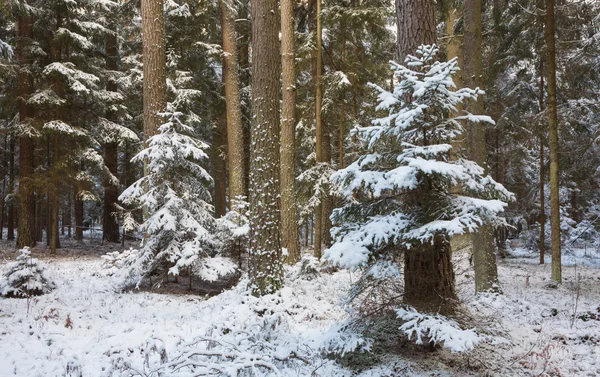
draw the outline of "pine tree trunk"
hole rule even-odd
[[[546,23],[545,34],[547,50],[547,68],[548,80],[547,84],[548,100],[548,119],[550,168],[549,170],[550,180],[550,197],[551,211],[550,215],[551,231],[552,268],[551,279],[558,284],[562,284],[561,259],[560,211],[559,190],[559,155],[558,132],[558,123],[556,93],[556,66],[555,43],[554,6],[554,0],[546,0]]]
[[[7,185],[6,174],[9,169],[8,159],[9,157],[7,152],[8,148],[8,136],[9,135],[5,134],[4,139],[3,155],[2,164],[2,190],[0,198],[0,240],[3,239],[3,233],[5,222],[4,220],[5,216],[4,217],[6,191]]]
[[[19,137],[19,162],[18,211],[19,211],[18,222],[17,247],[22,248],[26,246],[33,247],[36,245],[35,233],[35,212],[34,179],[34,156],[35,142],[33,138],[26,136]],[[25,52],[24,39],[28,38],[32,38],[32,21],[27,15],[23,14],[17,20],[17,30],[18,36],[16,54],[21,70],[19,77],[19,89],[23,99],[19,106],[19,113],[20,121],[24,123],[30,122],[34,115],[34,110],[31,105],[28,105],[25,101],[33,91],[33,77],[25,70],[25,66],[30,63],[29,58]]]
[[[253,125],[251,131],[251,148],[250,191],[250,266],[249,273],[255,295],[262,295],[275,292],[281,288],[283,278],[282,273],[279,196],[280,190],[279,178],[280,174],[279,158],[280,146],[279,82],[280,60],[278,0],[263,0],[251,3],[252,25],[252,69]]]
[[[418,250],[405,252],[404,282],[405,282],[404,302],[423,312],[427,312],[447,314],[451,313],[456,304],[457,298],[454,288],[454,273],[451,258],[450,242],[446,237],[439,235],[434,237],[433,245],[427,242],[421,245]]]
[[[241,106],[241,101],[239,84],[238,55],[235,26],[235,2],[231,0],[221,0],[222,36],[223,58],[223,79],[225,90],[227,121],[227,132],[229,175],[229,194],[230,208],[234,208],[236,200],[242,199],[246,194],[245,179],[246,173],[244,161],[244,141]]]
[[[396,0],[398,62],[402,64],[408,54],[414,54],[419,45],[424,44],[432,44],[436,42],[436,36],[435,5],[432,0]]]
[[[118,186],[112,183],[107,173],[104,179],[103,225],[103,240],[114,243],[120,243],[120,235],[118,219],[114,214],[116,210],[115,206],[118,202],[119,190]],[[104,144],[104,161],[108,170],[114,177],[118,176],[118,143],[114,140]],[[114,71],[118,71],[118,49],[117,36],[108,34],[106,38],[106,46],[105,44],[107,69]],[[112,92],[117,92],[118,87],[116,82],[109,80],[106,86],[106,90]],[[115,114],[109,111],[106,115],[108,120],[113,120]]]
[[[456,298],[454,287],[454,277],[449,240],[440,234],[434,237],[434,244],[425,243],[405,251],[404,277],[405,281],[404,294],[404,302],[423,311],[448,312],[452,311]],[[396,6],[398,21],[398,61],[403,63],[406,55],[413,54],[418,46],[422,44],[432,44],[436,43],[435,18],[435,6],[433,0],[396,0]]]
[[[323,139],[324,135],[324,131],[322,117],[322,108],[323,92],[322,75],[323,71],[322,54],[322,0],[316,0],[316,39],[315,64],[313,72],[315,80],[315,116],[316,138],[316,164],[324,163],[324,150],[323,152],[324,143]],[[325,215],[324,206],[324,195],[319,194],[321,197],[321,203],[316,207],[315,214],[316,219],[315,226],[314,256],[320,259],[322,255],[323,233],[323,219]]]
[[[55,177],[53,187],[51,194],[51,221],[50,225],[51,237],[51,249],[50,251],[52,255],[55,255],[58,248],[60,248],[59,233],[59,204],[60,182],[57,176],[57,172],[54,173]],[[54,141],[53,166],[55,169],[59,159],[59,136],[57,133],[54,137]]]
[[[225,215],[227,211],[227,169],[223,155],[227,148],[227,123],[225,115],[225,113],[217,122],[217,128],[213,133],[213,141],[211,153],[212,155],[212,176],[214,180],[214,189],[213,200],[216,217],[221,217]]]
[[[74,192],[74,204],[75,226],[75,241],[83,241],[83,229],[84,207],[83,202],[80,198],[79,193],[79,189],[75,187]]]
[[[238,18],[244,21],[238,23],[239,68],[240,70],[239,78],[241,87],[244,88],[250,87],[251,81],[249,51],[251,30],[249,17],[249,0],[241,0],[239,8]],[[242,108],[243,144],[244,142],[244,177],[245,197],[249,199],[249,191],[250,149],[251,108],[252,107],[248,104]]]
[[[482,0],[465,0],[463,15],[464,19],[464,78],[467,86],[474,89],[482,86]],[[473,261],[475,273],[475,292],[481,292],[499,289],[493,231],[490,225],[484,225],[471,235],[473,246]],[[467,146],[469,159],[481,166],[488,172],[487,165],[486,132],[484,124],[479,122],[467,122]],[[472,101],[468,106],[469,112],[473,114],[484,114],[484,108],[483,97],[479,96],[477,101]]]
[[[13,193],[14,189],[15,175],[15,140],[11,137],[9,144],[9,193]],[[15,223],[14,219],[15,211],[13,201],[11,200],[8,205],[7,224],[7,240],[14,240],[15,238],[14,229],[15,231]]]
[[[539,242],[540,258],[540,264],[545,264],[545,214],[545,183],[544,160],[544,142],[543,131],[541,131],[540,142],[540,157],[539,161],[540,177],[539,191],[540,195],[540,238]],[[540,88],[539,103],[540,113],[544,108],[544,86],[543,63],[543,58],[540,58]]]
[[[141,0],[141,7],[143,54],[143,105],[144,127],[144,138],[145,142],[157,133],[160,126],[163,122],[163,118],[159,114],[166,110],[166,73],[165,24],[163,10],[163,0]]]
[[[300,249],[298,229],[298,221],[296,213],[295,178],[295,126],[296,92],[295,55],[294,38],[294,0],[281,0],[281,7],[282,89],[281,156],[281,205],[282,239],[283,245],[288,251],[287,261],[292,264],[300,261]]]
[[[329,193],[325,193],[322,198],[322,236],[321,240],[323,247],[327,248],[331,247],[332,239],[330,232],[332,225],[330,217],[333,209],[333,203],[332,198]],[[331,136],[329,128],[329,125],[323,125],[323,136],[322,140],[323,144],[323,162],[330,164],[331,162]]]

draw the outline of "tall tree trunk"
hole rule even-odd
[[[74,189],[74,204],[75,226],[75,241],[83,241],[83,228],[84,208],[84,204],[80,197],[80,191],[76,186]]]
[[[146,143],[148,138],[155,135],[163,122],[163,118],[159,114],[166,110],[166,75],[165,24],[163,10],[163,0],[141,0],[142,31],[143,53],[143,106],[144,128],[144,139]]]
[[[249,16],[249,0],[239,0],[238,18],[243,21],[237,23],[239,55],[239,83],[242,88],[246,88],[250,86],[250,60],[249,58],[251,31]],[[244,155],[244,189],[245,187],[244,197],[248,198],[250,159],[250,139],[251,117],[251,107],[249,101],[245,101],[246,105],[242,107],[242,121],[243,133]]]
[[[322,54],[322,0],[316,0],[316,34],[315,67],[313,71],[315,79],[315,103],[316,149],[316,164],[324,163],[324,154],[323,150],[324,144],[323,138],[324,133],[322,117],[322,106],[323,94],[322,75],[323,71]],[[314,256],[320,259],[322,255],[323,217],[325,216],[324,208],[324,195],[319,194],[321,197],[321,203],[317,206],[315,214],[316,219],[315,228]]]
[[[540,196],[540,238],[539,242],[540,258],[540,265],[545,263],[545,212],[545,189],[544,154],[544,133],[542,129],[540,132],[540,161],[539,159],[540,179],[539,190]],[[540,85],[539,104],[540,112],[542,112],[544,108],[544,83],[543,62],[543,58],[540,56]]]
[[[547,68],[548,80],[547,84],[548,100],[548,117],[549,147],[550,167],[549,171],[550,179],[550,197],[551,211],[550,215],[551,231],[552,268],[551,279],[558,284],[562,284],[561,257],[560,220],[559,181],[559,155],[558,132],[558,123],[556,93],[556,60],[555,47],[554,0],[546,0],[546,16],[545,35],[547,50]]]
[[[245,180],[246,173],[244,161],[244,140],[242,118],[240,90],[239,86],[238,53],[236,41],[236,32],[235,28],[236,8],[235,2],[231,0],[220,0],[221,5],[223,61],[223,79],[225,90],[227,121],[227,132],[229,175],[229,194],[230,208],[234,209],[236,200],[242,199],[246,195]]]
[[[250,192],[250,266],[249,273],[253,286],[253,294],[258,295],[272,293],[280,289],[283,280],[282,273],[279,196],[280,155],[279,73],[280,69],[279,27],[278,0],[263,0],[251,3],[252,25],[252,69],[253,125],[251,131],[251,163],[250,186],[254,188]]]
[[[35,212],[34,179],[34,156],[35,142],[33,138],[26,135],[19,138],[19,179],[18,192],[19,210],[18,222],[17,247],[22,248],[26,246],[33,247],[36,245],[35,233]],[[21,14],[17,20],[17,30],[18,36],[16,53],[21,70],[19,74],[19,88],[22,100],[19,106],[19,115],[21,123],[30,123],[34,115],[33,107],[27,104],[26,100],[33,91],[33,78],[29,72],[24,67],[31,62],[26,52],[25,39],[32,39],[32,20],[27,14]]]
[[[9,145],[9,193],[13,193],[14,189],[15,175],[15,140],[11,137]],[[15,231],[15,210],[13,200],[11,200],[8,205],[7,224],[7,240],[14,240],[15,238],[14,229]]]
[[[51,222],[49,227],[51,232],[51,254],[55,255],[58,248],[60,248],[59,233],[59,205],[60,181],[57,173],[55,170],[53,180],[53,186],[50,197],[51,197]],[[59,160],[60,137],[57,133],[54,137],[54,150],[52,159],[53,167],[56,170]]]
[[[449,240],[442,235],[436,235],[434,239],[434,244],[425,243],[405,251],[404,280],[405,278],[404,297],[405,303],[425,311],[436,311],[448,312],[452,310],[456,297],[454,286],[454,277]],[[397,0],[396,6],[398,21],[398,61],[403,62],[407,54],[413,54],[419,45],[426,44],[432,44],[436,43],[435,18],[435,6],[433,0]]]
[[[4,238],[3,237],[3,231],[5,223],[4,221],[4,217],[5,201],[7,184],[6,179],[6,174],[9,169],[9,163],[8,161],[9,157],[7,152],[8,148],[8,136],[6,133],[4,139],[2,166],[2,190],[0,198],[0,239]]]
[[[474,89],[482,86],[482,0],[465,0],[463,13],[464,21],[464,78],[467,86]],[[475,292],[481,292],[499,289],[493,230],[490,225],[484,225],[471,235],[473,246],[473,261],[475,273]],[[487,157],[485,124],[477,122],[467,122],[467,146],[469,158],[484,168],[487,174]],[[480,95],[476,101],[472,101],[468,106],[469,112],[473,114],[484,114],[484,108],[483,99]]]
[[[281,213],[283,246],[288,250],[288,262],[292,264],[300,261],[300,249],[298,229],[298,221],[296,213],[295,178],[295,126],[296,92],[295,54],[294,39],[294,0],[281,0],[281,7],[282,89],[281,156]]]
[[[213,134],[213,141],[211,153],[212,155],[212,176],[214,179],[214,192],[213,199],[216,217],[221,217],[225,215],[227,211],[227,198],[226,194],[227,184],[227,168],[223,156],[227,148],[227,123],[225,114],[218,119],[216,129]]]
[[[103,226],[103,240],[114,243],[120,243],[120,236],[118,218],[114,215],[119,194],[119,190],[118,185],[114,183],[108,173],[104,178]],[[112,140],[104,144],[104,162],[110,174],[116,178],[118,175],[118,145],[117,140]],[[109,34],[106,38],[106,42],[105,46],[107,69],[114,71],[118,71],[118,45],[116,36]],[[118,88],[117,84],[114,80],[109,80],[106,86],[106,90],[112,92],[117,92]],[[108,120],[112,120],[116,115],[109,111],[106,115]]]

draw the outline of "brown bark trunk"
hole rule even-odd
[[[254,295],[262,295],[278,291],[282,284],[282,273],[279,196],[280,190],[279,178],[280,172],[279,160],[280,146],[279,82],[280,62],[279,29],[278,0],[263,0],[251,3],[252,25],[252,69],[253,125],[251,131],[251,163],[250,186],[254,188],[250,192],[250,266],[249,273],[253,286]]]
[[[58,248],[60,248],[59,233],[59,204],[60,182],[57,172],[55,170],[53,180],[53,188],[51,194],[51,223],[50,227],[51,235],[51,254],[55,255]],[[53,168],[55,169],[59,159],[59,136],[57,133],[54,138]]]
[[[540,139],[540,158],[539,162],[540,174],[540,182],[539,186],[540,194],[540,238],[539,242],[540,256],[540,264],[544,264],[545,250],[545,189],[544,155],[544,142],[543,131],[542,129]],[[539,101],[540,113],[544,108],[544,85],[543,62],[543,58],[540,56],[540,90]]]
[[[165,24],[163,10],[163,0],[142,0],[141,5],[143,56],[143,105],[144,127],[144,139],[146,143],[148,138],[156,134],[160,125],[163,123],[163,119],[159,114],[165,111],[166,105],[166,75]]]
[[[118,202],[119,190],[118,186],[111,182],[110,178],[107,174],[104,178],[103,226],[103,240],[114,243],[120,243],[120,236],[118,219],[114,214],[116,210],[115,206]],[[104,162],[108,170],[114,177],[118,177],[118,145],[116,141],[112,141],[104,144]],[[118,49],[117,36],[108,34],[105,47],[107,60],[106,61],[107,69],[114,71],[118,70]],[[109,80],[106,86],[106,90],[112,92],[117,92],[118,87],[116,82]],[[106,115],[107,119],[111,120],[116,115],[109,111]]]
[[[19,137],[19,170],[18,203],[19,211],[18,222],[17,247],[22,248],[26,246],[33,247],[36,245],[35,234],[35,212],[34,179],[34,156],[35,142],[33,138],[26,136]],[[31,62],[25,50],[24,40],[28,38],[32,38],[32,21],[27,15],[23,14],[17,20],[17,30],[19,38],[16,51],[19,64],[22,69],[19,75],[19,89],[23,99],[19,106],[19,113],[20,121],[24,123],[30,122],[34,115],[33,108],[25,102],[29,96],[33,91],[33,78],[24,67]]]
[[[223,155],[227,147],[227,126],[225,116],[222,116],[217,122],[217,128],[213,134],[212,157],[212,175],[214,179],[214,192],[213,199],[216,217],[221,217],[225,215],[227,211],[227,169]]]
[[[422,44],[432,44],[436,42],[435,15],[435,6],[433,1],[429,0],[396,0],[397,28],[397,44],[398,62],[402,64],[408,54],[414,54],[418,46]]]
[[[405,257],[404,280],[405,284],[404,301],[420,311],[447,314],[452,312],[457,302],[457,298],[454,288],[454,275],[451,258],[450,244],[448,239],[441,235],[434,237],[433,245],[426,242],[417,249],[406,250]]]
[[[75,240],[79,241],[83,241],[83,228],[84,208],[83,201],[79,197],[79,189],[75,187],[74,192],[74,204],[75,226]]]
[[[11,136],[9,147],[9,193],[13,193],[14,189],[15,175],[15,141]],[[15,211],[13,201],[11,200],[8,205],[7,224],[7,240],[14,240],[15,238],[14,229],[15,231],[15,223],[14,219]]]
[[[558,123],[556,93],[556,65],[555,42],[554,7],[554,0],[546,0],[546,17],[545,34],[547,50],[547,69],[548,79],[547,83],[548,101],[548,118],[550,169],[549,168],[550,182],[550,190],[551,212],[550,216],[551,230],[552,270],[551,279],[558,284],[562,284],[561,257],[560,212],[559,189],[559,154],[558,131]]]
[[[316,0],[316,38],[315,61],[313,72],[315,80],[315,115],[316,137],[316,163],[319,164],[325,161],[323,149],[324,145],[323,136],[324,138],[324,131],[322,117],[322,104],[323,96],[322,75],[323,71],[322,54],[322,0]],[[322,255],[323,231],[323,219],[325,215],[324,206],[324,195],[319,194],[321,197],[321,204],[318,205],[315,212],[316,219],[315,228],[314,256],[320,259]]]
[[[463,15],[464,19],[464,76],[467,86],[474,89],[482,86],[482,0],[465,0]],[[471,235],[473,246],[473,261],[475,273],[475,292],[481,292],[499,289],[493,231],[490,225],[484,225]],[[467,122],[467,146],[469,158],[485,169],[486,175],[488,171],[487,164],[486,133],[485,124],[478,122]],[[480,95],[476,101],[472,101],[468,107],[470,114],[484,114],[484,108],[483,99]]]
[[[236,41],[235,22],[235,3],[231,0],[221,0],[222,33],[223,61],[223,79],[225,90],[227,121],[227,128],[229,187],[229,194],[230,208],[234,208],[236,200],[244,198],[246,194],[245,179],[246,173],[244,159],[244,141],[241,106],[241,101],[239,83],[238,60],[238,53]]]
[[[295,126],[296,92],[295,54],[294,41],[294,0],[281,0],[281,7],[282,84],[281,143],[281,207],[282,239],[283,245],[288,251],[287,261],[292,264],[300,261],[300,249],[298,229],[298,220],[296,214],[295,175]]]

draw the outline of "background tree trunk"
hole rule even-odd
[[[316,0],[316,34],[315,67],[314,71],[315,85],[315,116],[316,138],[316,164],[324,163],[324,131],[322,117],[322,107],[323,93],[322,76],[323,72],[322,53],[322,0]],[[320,259],[322,255],[323,217],[326,216],[324,209],[324,196],[320,194],[321,198],[321,202],[317,207],[315,211],[315,231],[314,256]]]
[[[403,64],[407,54],[414,54],[419,45],[424,44],[432,44],[436,42],[436,34],[435,5],[432,0],[396,0],[397,30],[398,63]]]
[[[474,89],[482,86],[482,0],[465,0],[463,13],[464,21],[464,79],[467,87]],[[481,292],[499,289],[493,231],[490,225],[484,225],[471,235],[473,246],[473,261],[475,273],[475,292]],[[479,122],[467,122],[467,140],[468,158],[484,168],[487,174],[486,125]],[[468,106],[469,112],[473,114],[484,114],[484,100],[480,95],[476,101],[471,101]]]
[[[14,191],[15,175],[15,142],[12,136],[9,143],[9,184],[8,191],[11,195]],[[14,201],[10,200],[8,205],[7,224],[7,240],[15,240],[15,235],[14,231],[15,229],[15,214]],[[2,230],[0,227],[0,233]]]
[[[547,50],[547,71],[548,79],[547,83],[548,101],[548,120],[549,142],[550,170],[549,168],[550,180],[550,196],[551,212],[550,216],[551,228],[552,271],[551,275],[551,279],[558,284],[562,284],[561,259],[560,213],[559,188],[559,155],[558,132],[558,123],[556,93],[556,65],[555,42],[554,7],[554,0],[546,0],[546,22],[545,35]]]
[[[281,253],[279,196],[280,190],[279,178],[280,172],[280,142],[279,85],[280,59],[278,0],[262,0],[251,3],[252,27],[252,69],[253,125],[251,131],[251,149],[250,190],[250,262],[249,274],[253,285],[253,294],[260,295],[272,293],[280,289],[283,280]]]
[[[33,138],[26,136],[19,137],[19,178],[18,195],[19,207],[17,243],[17,248],[22,248],[26,246],[33,247],[36,245],[35,233],[35,212],[34,179],[34,156],[35,142]],[[19,77],[19,87],[21,95],[23,99],[19,106],[19,113],[20,121],[24,123],[30,122],[34,115],[32,106],[27,104],[26,100],[33,91],[33,78],[24,67],[29,63],[29,58],[25,50],[25,39],[32,39],[32,20],[26,14],[21,14],[17,20],[17,32],[18,36],[16,54],[21,70]]]
[[[212,176],[214,180],[214,190],[213,199],[215,211],[215,217],[221,217],[225,215],[227,211],[227,169],[224,157],[225,152],[227,148],[227,122],[225,114],[217,122],[216,128],[213,134],[213,141],[211,151],[212,157]]]
[[[246,196],[245,177],[247,175],[244,162],[244,141],[241,106],[241,101],[239,84],[238,55],[235,26],[236,6],[234,1],[230,0],[221,0],[222,34],[223,39],[222,43],[223,51],[223,79],[225,90],[227,121],[227,130],[229,177],[229,198],[230,208],[234,209],[235,201],[236,200]]]
[[[119,189],[117,185],[113,184],[107,174],[104,179],[103,225],[103,239],[108,242],[116,243],[120,243],[120,235],[118,219],[113,214],[116,210],[115,204],[117,204],[119,193]],[[114,177],[118,177],[118,145],[116,140],[104,144],[104,161],[107,168]],[[106,40],[106,45],[107,69],[117,71],[118,69],[118,45],[116,36],[109,34]],[[107,91],[116,92],[118,87],[116,82],[109,80],[106,87]],[[108,120],[113,120],[115,115],[108,111],[106,115]]]
[[[83,202],[80,198],[80,190],[75,186],[74,193],[74,204],[75,226],[75,240],[79,241],[83,241],[83,229],[84,207]]]
[[[296,213],[295,178],[295,126],[296,92],[295,55],[294,38],[294,0],[281,0],[281,30],[282,62],[282,86],[281,139],[281,204],[282,238],[283,245],[288,251],[288,262],[292,264],[300,261],[300,249],[298,229],[298,221]]]
[[[540,237],[539,241],[540,257],[540,264],[545,264],[545,218],[546,220],[545,211],[545,183],[544,160],[544,145],[545,141],[543,137],[544,133],[542,129],[540,137],[540,156],[539,160],[540,178],[539,190],[540,198]],[[544,58],[540,57],[540,85],[539,104],[540,112],[542,112],[544,108],[544,84],[543,59]]]

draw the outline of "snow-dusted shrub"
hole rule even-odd
[[[7,297],[24,297],[36,296],[48,293],[56,288],[55,284],[49,276],[47,272],[45,264],[41,263],[36,259],[31,256],[30,248],[26,247],[20,250],[15,262],[10,262],[5,265],[0,280],[0,295]]]
[[[283,288],[280,292],[259,297],[253,296],[247,280],[243,280],[234,288],[206,301],[204,322],[206,327],[197,329],[198,333],[193,339],[174,345],[153,337],[149,339],[132,352],[128,349],[115,349],[111,351],[112,367],[105,375],[112,377],[120,376],[171,377],[196,376],[254,376],[258,377],[292,375],[310,375],[317,363],[325,354],[350,352],[362,348],[368,349],[369,343],[360,336],[341,325],[337,325],[328,330],[308,328],[300,332],[293,330],[295,324],[306,321],[307,317],[314,314],[314,309],[301,301],[291,288]]]
[[[427,342],[441,345],[453,352],[463,352],[472,350],[483,338],[473,329],[463,330],[455,321],[441,315],[432,315],[419,313],[413,308],[409,307],[407,308],[400,308],[396,310],[397,318],[405,322],[400,326],[400,330],[404,332],[410,340],[414,337],[416,344],[423,344]]]
[[[221,254],[227,256],[237,259],[240,265],[242,265],[242,257],[245,253],[248,246],[249,224],[248,212],[249,204],[242,198],[238,198],[231,209],[225,215],[217,220],[217,228],[215,236],[219,241],[221,245]]]
[[[107,253],[101,257],[103,261],[101,266],[104,273],[104,275],[111,276],[124,270],[131,267],[139,258],[139,250],[137,249],[131,248],[122,252],[116,251]]]
[[[167,274],[178,276],[183,269],[189,271],[200,259],[213,257],[217,255],[220,245],[214,235],[217,225],[210,202],[211,198],[210,189],[213,180],[202,165],[208,157],[204,150],[209,146],[195,137],[194,130],[183,122],[184,114],[173,110],[169,104],[169,111],[163,114],[168,121],[159,127],[159,133],[149,138],[147,147],[131,160],[135,163],[146,163],[146,174],[121,194],[120,199],[126,204],[140,203],[148,216],[141,227],[144,237],[143,245],[137,254],[137,259],[129,266],[127,283],[139,286],[143,279],[151,274],[157,275],[156,284],[161,284]]]

